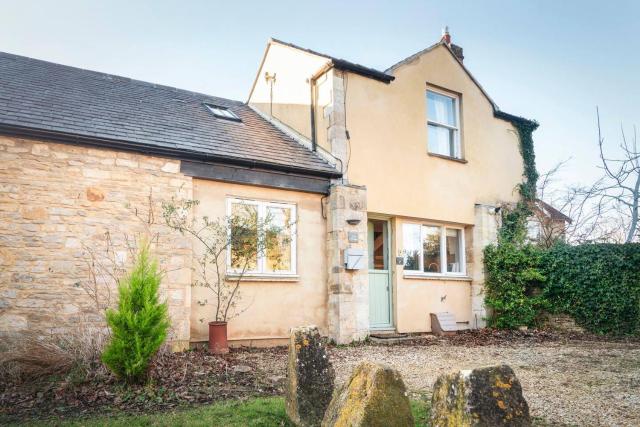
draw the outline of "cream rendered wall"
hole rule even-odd
[[[283,122],[307,138],[311,138],[310,129],[310,101],[311,95],[309,83],[309,79],[315,74],[328,62],[327,58],[311,54],[274,42],[270,42],[259,70],[255,84],[249,98],[249,104],[268,114],[270,113],[270,86],[265,79],[265,73],[276,74],[276,81],[273,87],[273,117]]]
[[[315,112],[316,134],[316,140],[317,144],[328,152],[332,153],[332,148],[329,139],[328,130],[332,124],[331,120],[333,109],[333,104],[335,100],[333,88],[334,84],[334,73],[330,71],[321,75],[316,82],[316,108]]]
[[[396,307],[398,315],[396,322],[397,331],[401,333],[431,332],[431,323],[429,313],[448,312],[454,313],[457,322],[468,322],[471,312],[470,281],[410,279],[403,279],[398,287],[400,291]],[[464,329],[468,328],[468,324],[461,325]],[[402,271],[401,266],[398,270]]]
[[[348,178],[351,183],[366,186],[368,211],[393,218],[393,259],[402,253],[402,223],[411,222],[465,226],[467,277],[458,279],[404,278],[403,266],[395,266],[392,276],[395,326],[399,332],[427,332],[431,330],[429,313],[447,311],[454,313],[458,322],[471,322],[471,276],[474,259],[472,237],[475,218],[475,203],[497,204],[517,201],[516,185],[522,181],[523,164],[519,149],[519,141],[512,124],[494,117],[492,105],[445,47],[441,46],[394,70],[395,81],[387,84],[349,73],[346,78],[346,127],[349,131],[351,156],[348,168]],[[461,94],[462,151],[466,163],[430,156],[427,149],[426,91],[428,83]]]
[[[321,195],[204,180],[194,179],[193,184],[194,199],[201,201],[194,212],[198,216],[207,215],[211,218],[221,217],[226,214],[226,199],[235,197],[296,204],[297,210],[297,271],[299,278],[294,281],[243,281],[240,288],[242,296],[239,308],[247,310],[228,324],[229,340],[276,340],[288,337],[289,329],[296,326],[314,324],[318,326],[323,334],[327,334],[327,270],[325,256],[326,226],[321,209]],[[192,290],[191,341],[205,341],[208,337],[208,323],[211,319],[212,305],[202,306],[197,303],[205,299],[213,300],[207,289],[195,287]]]
[[[425,332],[431,331],[430,313],[443,312],[447,311],[454,313],[458,322],[469,322],[471,315],[471,278],[461,278],[448,279],[440,278],[405,278],[403,266],[394,264],[393,273],[393,301],[395,325],[398,332],[402,333]],[[403,248],[402,233],[402,224],[407,223],[423,223],[414,219],[408,218],[395,218],[392,222],[392,235],[393,239],[392,248],[393,253],[400,253],[399,248]],[[469,262],[469,239],[470,229],[466,228],[465,233],[467,254],[465,259]],[[470,266],[466,265],[467,274],[470,275]],[[439,225],[455,225],[445,223],[441,224],[433,223]]]
[[[373,212],[466,224],[474,224],[474,203],[512,202],[517,200],[516,185],[522,181],[523,164],[519,149],[518,137],[512,125],[493,116],[492,106],[444,46],[440,46],[407,64],[401,66],[394,71],[395,81],[387,84],[349,73],[347,85],[347,127],[351,136],[351,157],[348,172],[350,182],[367,186],[369,211]],[[466,164],[427,155],[426,91],[428,82],[462,94],[462,146]]]

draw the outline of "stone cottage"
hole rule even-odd
[[[95,298],[83,284],[105,277],[92,277],[88,252],[101,250],[112,243],[114,263],[130,260],[124,236],[138,234],[155,214],[144,206],[174,198],[198,199],[195,215],[223,216],[239,202],[295,220],[296,232],[284,247],[285,261],[276,267],[267,259],[259,259],[241,282],[245,311],[228,325],[230,338],[234,344],[270,345],[284,342],[291,327],[311,323],[340,344],[364,338],[373,331],[430,332],[430,313],[452,312],[460,329],[484,326],[482,249],[496,238],[498,207],[515,202],[524,167],[514,122],[527,120],[502,112],[464,66],[462,52],[446,32],[439,42],[381,71],[272,39],[268,43],[246,103],[0,52],[0,334],[27,330],[61,334],[82,324],[100,323]],[[211,309],[204,289],[192,287],[195,242],[159,224],[157,254],[166,273],[162,291],[170,307],[174,342],[179,345],[206,340]]]

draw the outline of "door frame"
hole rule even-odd
[[[396,329],[395,325],[394,284],[393,280],[395,263],[393,263],[392,242],[393,231],[390,216],[373,214],[367,213],[367,221],[372,220],[384,221],[387,228],[387,238],[385,243],[387,244],[388,269],[387,269],[389,289],[388,298],[390,322],[388,326],[376,327],[372,327],[369,322],[369,331],[378,331],[395,330]],[[368,232],[368,225],[367,228],[367,255],[369,252],[368,243],[369,239]],[[367,274],[369,275],[370,270],[367,264]]]

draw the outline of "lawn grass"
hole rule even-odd
[[[243,401],[233,401],[213,404],[196,408],[144,415],[116,415],[108,417],[104,416],[65,421],[50,420],[28,423],[22,423],[23,426],[43,426],[47,425],[95,427],[102,426],[127,427],[150,426],[207,426],[242,427],[293,426],[288,420],[285,411],[284,399],[280,397],[258,398]],[[411,401],[412,410],[417,426],[427,426],[428,412],[428,404],[420,400]]]

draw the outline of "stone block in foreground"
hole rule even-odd
[[[432,426],[436,427],[445,426],[530,426],[531,422],[528,405],[522,394],[522,389],[519,381],[510,367],[506,365],[497,366],[457,372],[440,376],[435,384],[432,397],[431,418]]]
[[[415,426],[405,385],[398,371],[387,367],[369,362],[361,362],[355,369],[348,381],[335,392],[322,423],[322,427],[375,427],[379,426],[410,427]]]
[[[331,399],[334,386],[334,372],[328,357],[325,345],[315,325],[291,329],[290,337],[286,391],[286,412],[291,421],[298,426],[320,426],[326,409]]]

